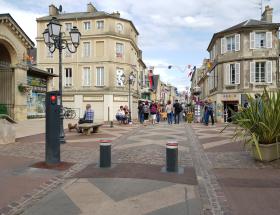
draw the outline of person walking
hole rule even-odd
[[[182,106],[181,105],[178,101],[179,100],[175,100],[175,102],[173,106],[174,110],[174,112],[175,124],[179,124],[180,118],[180,114],[182,110]]]
[[[167,103],[166,107],[167,117],[168,123],[170,126],[173,122],[173,105],[172,107],[170,99]]]
[[[144,120],[144,104],[141,102],[140,102],[138,107],[139,119],[140,123],[143,124]]]
[[[150,112],[152,120],[152,124],[154,125],[156,120],[157,109],[157,105],[153,100],[152,103],[150,106]]]
[[[209,99],[205,106],[206,115],[205,116],[205,125],[208,126],[209,120],[209,115],[211,118],[212,125],[214,125],[214,121],[213,110],[213,104],[211,100]]]

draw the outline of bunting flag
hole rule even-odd
[[[149,70],[148,78],[149,80],[149,84],[150,86],[149,85],[150,89],[153,89],[153,71],[151,70]]]
[[[192,75],[196,70],[196,66],[194,66],[193,69],[192,68],[188,75],[188,77],[191,77]]]
[[[188,69],[192,68],[191,67],[190,63],[188,66]]]
[[[209,60],[207,63],[207,67],[209,70],[212,66],[212,62]]]

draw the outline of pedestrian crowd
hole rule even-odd
[[[138,114],[140,123],[143,124],[145,121],[150,119],[153,125],[159,123],[162,121],[167,119],[169,125],[173,124],[173,120],[175,124],[179,124],[180,120],[183,110],[182,104],[180,104],[177,99],[172,105],[171,102],[172,101],[168,101],[166,105],[162,105],[153,101],[149,104],[149,102],[148,101],[142,102],[139,103],[138,108]]]

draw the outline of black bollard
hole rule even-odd
[[[113,128],[114,126],[113,125],[113,121],[110,122],[110,127]]]
[[[166,171],[169,172],[178,172],[178,143],[175,141],[171,141],[166,144]]]
[[[100,143],[100,168],[104,168],[111,167],[111,140],[101,140]]]

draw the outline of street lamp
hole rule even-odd
[[[127,80],[126,81],[126,77],[124,73],[121,76],[121,78],[124,84],[128,84],[129,88],[129,122],[131,122],[131,85],[135,85],[134,84],[136,77],[134,73],[132,72],[134,71],[130,72],[130,73]]]
[[[74,27],[70,30],[69,35],[70,33],[71,42],[69,42],[65,39],[61,38],[64,33],[61,32],[61,25],[57,19],[56,17],[53,17],[51,21],[48,23],[47,28],[43,33],[43,35],[44,41],[47,46],[48,47],[50,52],[53,53],[57,48],[59,51],[59,93],[61,97],[60,106],[61,110],[60,117],[60,143],[65,143],[65,138],[63,124],[63,120],[64,116],[63,114],[62,95],[62,50],[68,48],[69,52],[74,53],[77,51],[77,47],[79,46],[81,34],[77,28],[78,27]],[[70,45],[73,45],[74,49],[70,48]]]

